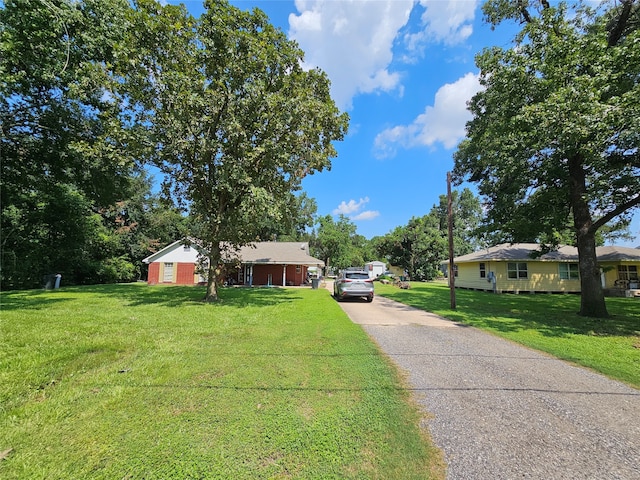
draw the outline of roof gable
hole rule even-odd
[[[170,244],[158,251],[142,260],[142,262],[148,264],[161,261],[166,262],[173,262],[196,263],[200,254],[202,253],[202,249],[196,240],[192,239],[181,239]]]

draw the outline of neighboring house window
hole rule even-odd
[[[163,282],[173,282],[173,263],[164,263],[164,267]]]
[[[302,266],[298,265],[296,267],[296,273],[299,274],[301,273],[301,267]]]
[[[638,280],[638,270],[637,266],[633,265],[618,265],[618,280]]]
[[[186,245],[185,245],[183,249],[185,252],[189,252],[190,250],[190,246]]]
[[[572,263],[559,263],[559,269],[560,279],[568,280],[579,279],[579,269],[578,264]]]
[[[528,278],[527,263],[521,263],[509,262],[507,266],[508,278],[513,279],[521,279]]]
[[[486,264],[484,263],[480,263],[479,266],[480,274],[480,278],[486,278]]]
[[[454,273],[454,277],[458,277],[458,265],[454,265],[453,267]]]

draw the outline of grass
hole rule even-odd
[[[223,289],[219,304],[202,304],[203,289],[195,287],[173,287],[133,284],[0,293],[0,477],[4,479],[198,478],[271,479],[309,478],[336,479],[442,478],[442,462],[419,426],[421,416],[397,372],[379,352],[359,326],[352,324],[326,290],[296,289]]]
[[[589,368],[640,389],[640,300],[631,298],[606,298],[610,319],[596,319],[579,316],[580,297],[576,295],[522,295],[502,294],[456,289],[456,310],[450,309],[450,295],[448,286],[442,282],[422,283],[412,282],[410,290],[402,290],[390,285],[376,284],[376,294],[440,315],[446,318],[482,329],[524,345]]]

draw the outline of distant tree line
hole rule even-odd
[[[433,206],[427,215],[410,219],[407,225],[399,226],[385,235],[375,237],[369,240],[357,234],[357,226],[342,214],[335,221],[331,215],[318,218],[318,226],[309,237],[312,254],[321,259],[334,271],[350,267],[363,266],[366,262],[376,260],[382,261],[388,265],[402,268],[412,280],[432,280],[442,274],[441,266],[448,258],[448,232],[447,199],[446,195],[440,195],[439,204]],[[473,252],[480,246],[483,236],[480,226],[483,218],[480,200],[466,187],[461,191],[452,191],[452,200],[454,254],[458,256]]]

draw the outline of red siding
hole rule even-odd
[[[148,284],[153,285],[159,283],[159,275],[160,265],[158,262],[154,262],[149,264],[148,271]]]
[[[191,263],[177,263],[177,270],[176,283],[180,285],[192,285],[195,283],[194,278],[195,265]]]
[[[305,266],[288,265],[286,273],[286,280],[288,285],[292,285],[297,286],[302,285],[306,276],[306,271],[307,267]],[[301,272],[296,273],[297,268],[299,268]]]
[[[257,286],[264,285],[268,285],[268,275],[272,274],[271,285],[282,286],[283,272],[283,265],[253,265],[253,285]],[[297,266],[293,265],[288,265],[286,268],[286,281],[287,285],[299,286],[303,284],[306,277],[307,270],[307,266],[300,266],[300,272],[296,273]]]
[[[283,265],[254,265],[253,270],[253,285],[268,285],[268,275],[272,274],[271,285],[275,285],[282,286]]]
[[[271,285],[282,286],[283,269],[283,265],[253,265],[253,285],[258,286],[267,285],[269,280],[267,275],[272,274]],[[193,285],[197,283],[197,279],[195,276],[195,265],[190,263],[176,263],[173,268],[177,268],[176,280],[176,284],[183,285]],[[300,272],[296,273],[297,265],[287,265],[286,270],[286,281],[287,285],[299,286],[304,284],[307,272],[307,266],[300,266]],[[152,285],[160,282],[160,262],[154,262],[149,264],[148,277],[148,284]],[[238,273],[232,275],[235,279]]]

